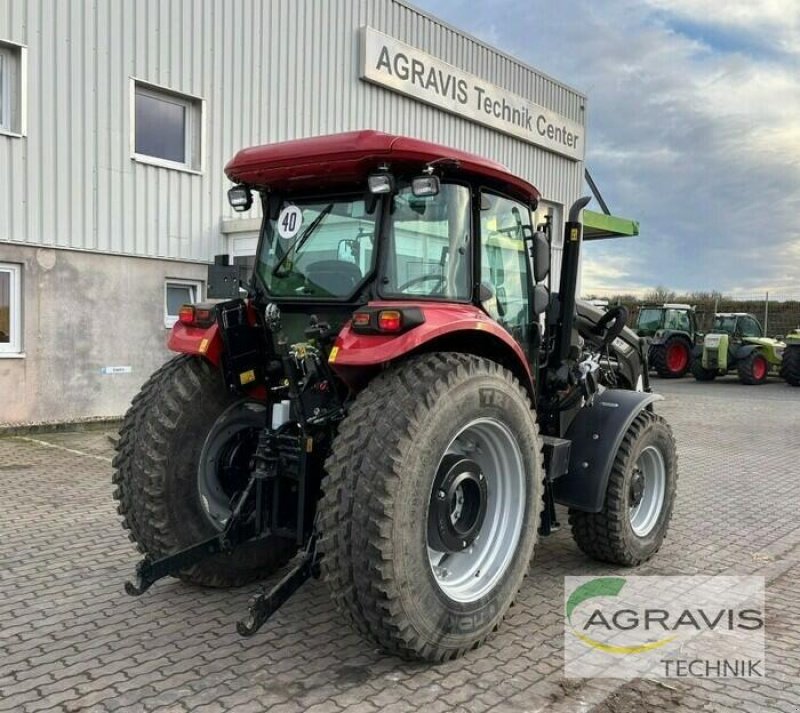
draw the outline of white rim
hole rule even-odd
[[[659,449],[654,446],[647,446],[640,454],[634,467],[634,475],[639,472],[644,479],[642,496],[640,502],[629,510],[630,523],[634,533],[641,538],[652,532],[658,521],[664,504],[666,485],[666,468],[663,455]]]
[[[504,424],[494,418],[479,418],[465,425],[450,443],[443,457],[452,454],[465,456],[476,462],[486,478],[488,493],[486,513],[479,533],[474,542],[462,552],[446,553],[427,547],[429,563],[436,582],[441,591],[451,599],[464,603],[476,601],[492,590],[510,566],[521,535],[525,511],[526,495],[525,470],[521,451],[513,434]],[[457,493],[453,505],[453,515],[457,517],[461,506]]]

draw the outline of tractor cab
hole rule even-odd
[[[226,166],[227,175],[238,184],[228,192],[232,206],[241,211],[257,200],[264,216],[255,269],[250,286],[255,305],[275,304],[284,316],[283,325],[288,341],[303,339],[310,313],[341,335],[332,365],[347,380],[349,367],[377,366],[414,347],[423,348],[419,324],[439,325],[436,332],[425,331],[425,339],[460,341],[469,332],[485,351],[510,361],[522,355],[530,370],[535,370],[539,338],[538,318],[548,305],[549,235],[535,230],[534,215],[540,195],[536,188],[493,161],[418,140],[365,131],[243,150]],[[475,338],[476,322],[483,331]]]

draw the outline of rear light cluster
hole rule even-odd
[[[180,307],[178,315],[178,321],[182,324],[186,326],[205,328],[209,327],[216,322],[216,310],[214,306],[198,304],[198,305],[185,304]]]
[[[358,333],[371,334],[384,334],[401,333],[424,323],[424,316],[420,308],[384,308],[364,308],[354,313],[352,319],[352,330]]]

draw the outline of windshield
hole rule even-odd
[[[470,204],[470,191],[466,186],[454,184],[442,184],[438,195],[427,197],[416,197],[408,186],[400,189],[394,198],[391,219],[390,247],[386,268],[386,275],[381,288],[382,295],[401,296],[419,296],[466,300],[470,298],[469,241],[471,227]]]
[[[639,312],[638,323],[638,331],[645,336],[652,335],[661,327],[663,312],[662,308],[644,308]]]
[[[733,335],[736,324],[736,317],[728,316],[717,316],[714,320],[712,331],[715,332],[721,332]]]
[[[274,296],[291,297],[323,297],[346,298],[351,296],[373,268],[375,255],[374,251],[377,210],[367,215],[364,198],[360,196],[288,201],[282,203],[277,219],[268,221],[258,260],[257,271],[269,293]]]

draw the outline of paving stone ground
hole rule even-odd
[[[138,558],[120,527],[111,496],[111,444],[105,432],[39,434],[0,440],[0,711],[162,711],[212,713],[227,711],[353,711],[595,711],[605,713],[652,711],[800,711],[800,459],[800,391],[777,382],[761,387],[743,387],[732,378],[704,385],[689,379],[655,384],[668,398],[658,409],[671,423],[679,443],[680,475],[677,506],[666,546],[637,574],[761,574],[767,578],[767,678],[760,680],[581,681],[563,678],[562,615],[563,576],[631,572],[589,561],[576,548],[565,530],[539,543],[531,574],[502,629],[483,647],[460,660],[439,666],[405,663],[380,653],[351,632],[330,604],[324,584],[313,581],[304,586],[254,639],[240,640],[233,627],[258,585],[232,591],[203,590],[170,580],[158,583],[142,598],[129,598],[121,588]]]

